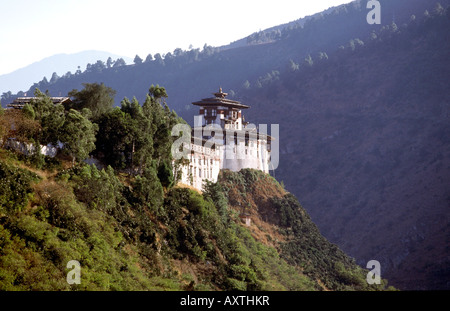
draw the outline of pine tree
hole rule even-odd
[[[64,145],[64,149],[72,158],[73,166],[76,161],[81,161],[87,158],[91,152],[95,149],[96,133],[98,130],[98,126],[94,123],[90,122],[83,114],[76,110],[72,109],[68,112],[62,130],[61,140]]]
[[[101,84],[95,83],[83,83],[84,89],[80,91],[74,89],[67,94],[72,98],[72,103],[67,107],[68,109],[72,108],[80,111],[84,108],[89,108],[92,112],[92,119],[95,120],[99,118],[99,116],[113,108],[114,102],[114,98],[116,91],[111,88],[106,86],[102,82]]]

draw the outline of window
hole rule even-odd
[[[202,171],[200,167],[199,170],[199,178],[202,178]]]

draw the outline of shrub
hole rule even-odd
[[[30,195],[33,191],[31,184],[39,179],[37,175],[27,170],[15,167],[12,167],[1,161],[0,162],[0,211],[9,212],[16,212],[25,207],[29,200]]]

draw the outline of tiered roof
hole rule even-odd
[[[227,93],[222,92],[222,87],[221,89],[220,87],[219,92],[212,94],[216,96],[215,97],[207,98],[201,100],[201,101],[194,102],[191,104],[198,106],[206,107],[211,106],[219,106],[235,108],[242,109],[246,109],[250,108],[250,106],[244,105],[237,101],[229,100],[231,99],[226,99]]]

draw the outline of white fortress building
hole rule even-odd
[[[199,190],[203,190],[203,185],[206,180],[216,183],[220,170],[227,169],[234,171],[238,171],[244,168],[253,168],[269,174],[269,169],[274,169],[270,162],[271,156],[271,146],[273,138],[267,134],[267,125],[261,125],[259,132],[256,126],[245,121],[241,111],[250,107],[226,98],[227,94],[220,88],[219,92],[213,93],[214,97],[206,98],[192,104],[199,107],[199,115],[195,117],[189,145],[182,147],[188,149],[184,156],[186,160],[178,171],[181,175],[180,183],[189,185]]]

